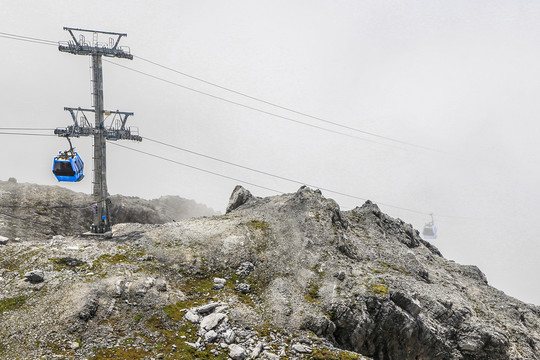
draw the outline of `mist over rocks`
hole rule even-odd
[[[421,239],[417,230],[400,220],[391,218],[370,201],[350,211],[342,211],[334,200],[326,198],[318,191],[303,187],[294,193],[262,198],[255,197],[242,187],[236,187],[225,215],[194,218],[163,224],[118,224],[113,227],[112,239],[94,240],[73,235],[52,241],[51,237],[7,243],[0,248],[0,357],[41,358],[56,354],[68,358],[117,358],[132,359],[155,358],[187,359],[191,358],[342,359],[457,359],[540,359],[540,307],[510,297],[489,285],[485,276],[477,267],[446,260],[435,246]],[[21,275],[34,270],[44,271],[44,280],[38,284],[27,283]]]
[[[63,187],[20,183],[11,178],[7,181],[0,181],[0,235],[12,239],[17,237],[26,238],[59,235],[73,235],[88,231],[92,217],[92,196],[87,194],[75,192]],[[133,223],[160,224],[192,217],[217,215],[218,213],[204,205],[176,196],[163,196],[158,199],[149,200],[119,195],[112,195],[110,208],[112,223]]]

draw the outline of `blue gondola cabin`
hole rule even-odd
[[[62,153],[54,158],[53,166],[52,170],[58,181],[77,182],[81,180],[84,176],[83,174],[84,164],[77,152],[66,151]]]

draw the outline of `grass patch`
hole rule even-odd
[[[265,222],[257,220],[253,220],[246,223],[246,225],[251,232],[255,235],[253,241],[252,249],[259,253],[263,252],[268,249],[269,244],[268,241],[268,236],[270,232],[270,226]]]
[[[257,220],[253,220],[246,223],[247,228],[253,231],[257,231],[261,232],[264,236],[268,235],[270,228],[267,222]]]
[[[320,298],[319,294],[319,290],[322,285],[319,281],[311,281],[307,290],[305,297],[306,300],[313,303],[318,303]]]
[[[368,287],[368,292],[375,295],[386,296],[388,292],[388,286],[382,284],[378,284],[370,283]]]
[[[306,359],[321,360],[356,360],[361,359],[359,355],[349,353],[343,351],[333,352],[329,350],[323,348],[321,349],[314,349],[311,354]]]
[[[25,295],[24,295],[12,298],[8,298],[0,301],[0,315],[4,312],[17,309],[23,306],[25,303],[28,297]]]
[[[146,358],[149,356],[154,355],[150,352],[143,350],[145,349],[134,348],[117,347],[109,349],[107,348],[99,349],[95,352],[95,356],[91,359],[96,360],[100,360],[123,359],[133,359],[133,360]]]
[[[410,275],[408,271],[403,268],[392,264],[386,263],[380,263],[382,266],[388,269],[391,269],[406,275]]]

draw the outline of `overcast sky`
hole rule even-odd
[[[0,8],[0,32],[57,41],[70,40],[64,26],[128,33],[119,43],[130,48],[136,60],[114,59],[103,62],[105,109],[135,112],[128,125],[138,127],[142,136],[316,186],[394,206],[381,206],[382,211],[411,223],[420,230],[433,211],[439,230],[439,238],[432,241],[448,259],[479,266],[492,285],[526,302],[540,304],[539,274],[540,146],[540,40],[540,1],[383,1],[125,1],[5,1]],[[53,128],[72,124],[65,107],[91,107],[89,57],[60,53],[56,47],[0,38],[2,46],[0,99],[2,127]],[[167,194],[183,196],[223,211],[236,182],[108,144],[108,183],[110,193],[152,198]],[[1,135],[2,163],[0,179],[52,185],[58,184],[51,172],[52,157],[68,145],[63,138]],[[141,144],[124,141],[117,143],[283,192],[295,192],[300,185],[222,164],[145,140]],[[348,130],[243,97],[145,62],[140,57],[211,82],[307,114],[392,139],[437,150],[428,150]],[[86,178],[78,184],[59,184],[74,190],[91,194],[92,139],[75,139],[73,144],[86,162]],[[113,62],[188,87],[284,117],[354,136],[340,135],[242,107],[119,67]],[[360,206],[364,201],[324,191],[324,195],[335,199],[344,210]],[[277,193],[245,184],[258,197]]]

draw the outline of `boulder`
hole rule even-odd
[[[238,184],[233,191],[230,197],[228,205],[226,209],[226,213],[228,213],[236,209],[242,205],[243,205],[252,199],[254,199],[253,195],[247,190]]]

